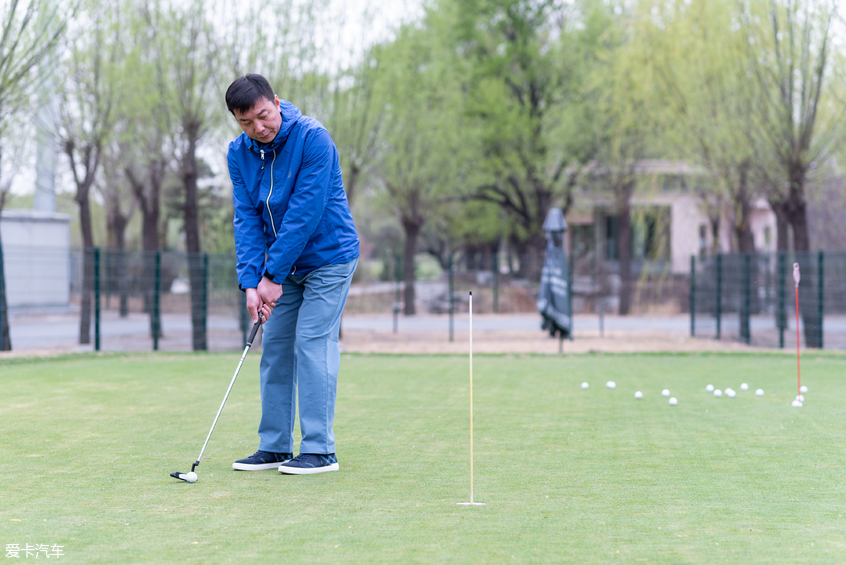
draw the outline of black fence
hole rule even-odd
[[[0,281],[9,304],[0,303],[0,319],[9,318],[9,328],[0,327],[0,339],[11,337],[12,349],[153,350],[230,350],[242,348],[251,323],[245,311],[245,295],[237,287],[234,254],[120,251],[107,249],[74,250],[3,245],[0,265],[6,269]],[[799,262],[803,278],[798,290],[800,343],[809,347],[846,348],[846,253],[818,252],[801,254],[730,254],[691,259],[691,274],[671,273],[666,263],[637,264],[628,286],[632,316],[617,323],[619,327],[671,327],[683,337],[689,312],[691,336],[738,340],[765,347],[794,347],[797,328],[792,263]],[[540,317],[535,312],[543,255],[519,256],[492,253],[458,254],[443,261],[421,252],[408,267],[397,254],[388,250],[362,255],[349,295],[342,329],[405,334],[435,332],[453,339],[457,317],[467,312],[468,291],[473,290],[474,312],[486,317],[488,330],[540,332]],[[602,316],[618,314],[623,284],[614,264],[586,256],[570,260],[570,284],[575,332],[602,330]]]
[[[749,344],[770,347],[795,347],[797,338],[802,346],[814,348],[846,349],[846,252],[783,252],[768,254],[721,254],[703,259],[691,258],[690,293],[690,331],[693,336],[735,339]],[[798,288],[793,279],[794,262],[799,265],[801,278]]]

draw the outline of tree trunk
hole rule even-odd
[[[415,299],[416,301],[415,282],[415,258],[417,246],[417,239],[423,224],[421,220],[403,218],[402,223],[405,233],[405,239],[403,255],[404,305],[404,315],[411,316],[416,314]]]
[[[618,205],[618,246],[620,289],[619,315],[629,315],[631,307],[632,284],[631,261],[632,252],[631,231],[631,217],[630,202],[626,201],[624,205]]]
[[[820,340],[819,329],[821,322],[819,314],[817,291],[818,279],[815,267],[816,263],[810,250],[810,241],[807,220],[807,208],[804,196],[804,188],[805,176],[801,167],[795,167],[791,172],[791,184],[787,199],[784,206],[786,219],[793,230],[793,247],[800,267],[801,277],[799,288],[799,305],[804,327],[805,343],[807,348],[819,348],[823,345]]]
[[[524,240],[512,239],[512,245],[518,254],[518,262],[517,277],[533,281],[540,281],[544,259],[544,254],[546,246],[546,239],[544,233],[535,233],[530,239]]]
[[[748,161],[745,161],[738,166],[739,170],[739,183],[736,191],[733,196],[735,209],[734,230],[739,253],[755,253],[755,248],[754,237],[751,228],[751,197],[748,185],[748,170],[749,166]]]
[[[715,256],[721,252],[720,243],[720,219],[719,215],[709,217],[710,226],[712,235],[712,245],[711,254]]]
[[[734,225],[734,235],[737,239],[737,248],[740,253],[755,253],[755,238],[752,232],[752,228],[749,224],[749,202],[742,203],[738,202],[737,205],[741,210],[741,217],[739,222]]]
[[[8,306],[6,294],[6,283],[2,243],[0,239],[0,289],[3,289],[0,293],[0,310],[2,310],[2,316],[0,316],[0,333],[2,333],[2,340],[0,340],[0,351],[12,351],[12,345],[10,335],[10,328],[8,318]],[[0,213],[2,210],[2,206],[0,206]]]
[[[182,159],[182,176],[185,192],[184,219],[188,256],[191,291],[192,345],[194,351],[207,350],[206,311],[206,283],[204,272],[199,233],[198,185],[198,170],[196,156],[196,148],[199,128],[191,124],[186,130],[188,145],[187,150]]]
[[[82,268],[83,273],[81,289],[80,323],[79,338],[79,344],[91,344],[91,322],[92,296],[94,275],[93,252],[94,247],[90,213],[89,191],[87,187],[79,187],[76,199],[79,206],[80,216],[80,226],[83,241]]]
[[[789,223],[787,217],[785,202],[778,200],[770,200],[769,202],[773,212],[776,217],[777,251],[787,251],[789,246],[788,233],[788,227]]]
[[[635,180],[625,180],[621,185],[616,188],[616,204],[618,216],[618,250],[620,285],[619,315],[626,315],[630,314],[633,282],[631,268],[632,251],[631,200],[635,186]]]
[[[108,216],[110,248],[107,252],[114,259],[106,263],[109,267],[107,274],[106,287],[111,294],[115,286],[119,294],[119,317],[127,317],[129,312],[128,303],[128,279],[125,243],[126,228],[129,222],[129,215],[122,214],[119,207],[119,201],[110,202]]]
[[[357,186],[357,182],[361,172],[361,169],[353,161],[348,168],[349,172],[347,176],[348,180],[345,184],[345,190],[349,206],[352,208],[354,196],[355,196],[355,190]]]
[[[152,159],[148,166],[147,184],[138,180],[130,167],[126,167],[125,171],[140,208],[142,216],[142,240],[144,275],[142,283],[144,295],[144,310],[149,316],[149,329],[151,338],[155,330],[154,326],[153,311],[155,287],[155,252],[160,250],[160,199],[162,179],[164,172],[164,160]],[[159,338],[163,336],[161,321],[159,321]]]

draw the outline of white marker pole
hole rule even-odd
[[[486,503],[474,502],[474,477],[473,462],[474,458],[473,439],[473,362],[473,358],[472,354],[473,350],[472,312],[472,290],[469,294],[469,356],[470,394],[470,501],[456,503],[459,505],[484,505]]]

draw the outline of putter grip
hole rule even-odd
[[[247,346],[251,346],[254,339],[260,326],[261,326],[262,313],[260,311],[258,315],[259,319],[254,325],[247,341]]]

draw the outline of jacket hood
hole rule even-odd
[[[265,144],[260,144],[248,136],[244,132],[243,134],[249,142],[249,146],[254,150],[262,149],[269,151],[278,148],[284,144],[297,121],[302,115],[300,109],[290,102],[286,100],[280,99],[280,112],[282,116],[282,123],[279,131],[272,142]]]

